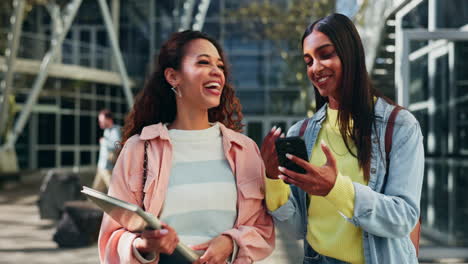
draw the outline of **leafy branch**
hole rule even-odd
[[[312,21],[329,14],[335,9],[335,1],[323,0],[292,0],[280,2],[274,1],[252,2],[233,11],[228,14],[229,19],[240,24],[249,37],[258,40],[269,40],[273,44],[274,48],[285,63],[280,74],[281,74],[282,85],[289,87],[298,87],[301,91],[300,102],[303,106],[301,110],[294,112],[301,112],[308,111],[314,108],[313,101],[313,90],[305,74],[305,69],[302,57],[301,48],[301,38],[305,29]],[[282,98],[278,98],[278,104],[280,109]],[[276,102],[272,102],[273,106]]]

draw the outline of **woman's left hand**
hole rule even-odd
[[[233,250],[233,242],[230,236],[225,235],[221,235],[207,242],[197,245],[190,247],[194,250],[206,250],[204,254],[197,260],[192,264],[206,264],[204,263],[213,264],[225,264],[228,257],[232,254]]]
[[[288,158],[295,163],[306,170],[305,174],[295,172],[282,167],[278,167],[282,174],[278,177],[287,183],[293,184],[305,191],[310,195],[325,196],[330,192],[334,185],[338,174],[338,171],[336,161],[332,153],[326,144],[322,140],[321,147],[327,159],[326,163],[321,166],[315,166],[304,160],[293,155],[287,155]]]

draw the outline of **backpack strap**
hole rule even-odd
[[[382,188],[382,193],[384,193],[389,172],[390,160],[390,154],[392,143],[392,138],[395,121],[398,113],[403,108],[400,106],[396,106],[392,111],[387,122],[386,130],[385,135],[385,141],[386,163],[386,172],[383,183]],[[419,256],[419,245],[421,229],[421,215],[416,225],[410,234],[410,238],[415,248],[416,252],[416,256]]]
[[[395,107],[392,111],[387,121],[386,129],[385,134],[385,142],[386,164],[386,171],[383,182],[382,189],[382,193],[383,193],[385,189],[389,171],[390,163],[390,155],[392,144],[392,139],[395,121],[397,116],[398,112],[403,109],[401,106],[395,106]]]
[[[306,118],[303,122],[300,129],[299,133],[299,137],[303,137],[304,134],[306,130],[310,119],[308,118]]]

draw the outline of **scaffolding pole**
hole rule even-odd
[[[57,36],[63,31],[63,21],[61,16],[60,9],[59,5],[54,2],[51,2],[46,5],[46,9],[48,10],[49,14],[52,19],[52,29],[53,27],[52,37],[53,39],[58,37]],[[60,46],[59,49],[56,54],[53,63],[61,63],[62,61],[62,50]]]
[[[149,30],[150,34],[149,39],[149,56],[150,60],[148,64],[149,64],[149,68],[150,72],[153,72],[154,68],[154,66],[152,62],[156,48],[156,37],[155,39],[156,33],[156,19],[155,14],[156,8],[156,4],[154,0],[150,0],[149,3],[148,10],[149,8],[149,18],[148,16],[149,24]]]
[[[9,98],[12,91],[12,86],[14,74],[14,68],[17,56],[18,50],[21,34],[24,14],[25,0],[13,0],[14,13],[10,19],[12,28],[11,32],[8,35],[8,47],[5,51],[6,61],[6,70],[5,79],[1,83],[2,99],[0,102],[1,107],[0,116],[0,134],[3,134],[7,128],[7,123],[9,111]],[[3,140],[0,135],[0,144],[3,144]]]
[[[98,0],[100,8],[105,24],[111,44],[120,75],[122,80],[124,91],[129,109],[133,106],[133,95],[130,88],[130,83],[121,52],[119,46],[115,31],[113,26],[111,17],[108,6],[105,0]]]
[[[192,27],[193,30],[196,30],[201,31],[203,28],[205,20],[206,14],[210,4],[210,0],[201,0],[198,6],[198,12],[195,16],[195,21]]]
[[[116,35],[116,39],[119,39],[120,18],[120,0],[112,0],[111,10],[111,14],[114,31]],[[115,59],[113,59],[112,64],[112,71],[117,71],[118,69]]]
[[[38,75],[35,80],[32,90],[22,110],[18,119],[15,124],[12,135],[6,143],[7,147],[13,147],[22,131],[30,115],[33,106],[36,102],[40,92],[42,89],[48,75],[48,71],[51,64],[54,60],[59,51],[80,6],[83,0],[74,0],[66,6],[63,17],[63,31],[58,33],[55,38],[52,39],[51,47],[42,60]]]
[[[180,26],[178,32],[189,29],[190,27],[191,22],[194,8],[195,4],[195,0],[186,0],[183,5],[183,14],[181,17],[181,21]]]

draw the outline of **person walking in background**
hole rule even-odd
[[[410,239],[410,233],[418,222],[420,210],[420,198],[423,179],[424,161],[423,136],[418,122],[410,112],[403,109],[396,116],[396,121],[389,121],[392,111],[398,106],[373,88],[366,69],[364,51],[358,32],[352,22],[345,15],[333,14],[316,21],[307,27],[302,38],[303,57],[308,76],[314,86],[317,110],[312,118],[300,121],[291,127],[286,136],[298,136],[303,129],[309,160],[305,161],[292,155],[285,156],[307,171],[303,175],[279,166],[274,143],[281,133],[280,129],[273,129],[265,138],[261,150],[267,171],[266,194],[267,206],[276,221],[289,225],[299,239],[304,239],[304,263],[418,263],[415,248]],[[393,126],[391,150],[386,162],[385,132],[388,125]]]
[[[137,95],[133,109],[127,117],[124,128],[123,146],[114,169],[109,194],[115,197],[141,206],[164,222],[163,229],[154,231],[146,230],[141,233],[131,233],[107,216],[103,219],[99,240],[100,259],[102,263],[176,263],[172,254],[179,240],[201,253],[195,264],[207,263],[214,264],[229,262],[239,264],[249,263],[267,257],[274,248],[275,235],[273,222],[264,205],[264,181],[265,169],[256,143],[240,133],[242,116],[240,103],[229,81],[228,65],[220,45],[212,38],[198,31],[187,30],[173,34],[163,45],[155,65],[155,71],[150,76],[141,92]]]
[[[106,109],[102,109],[98,115],[98,119],[99,127],[104,130],[103,135],[99,141],[100,148],[99,149],[99,158],[97,166],[97,170],[92,187],[97,190],[103,192],[107,192],[110,183],[112,171],[114,164],[116,154],[116,150],[119,143],[121,139],[121,126],[115,124],[112,113]]]

